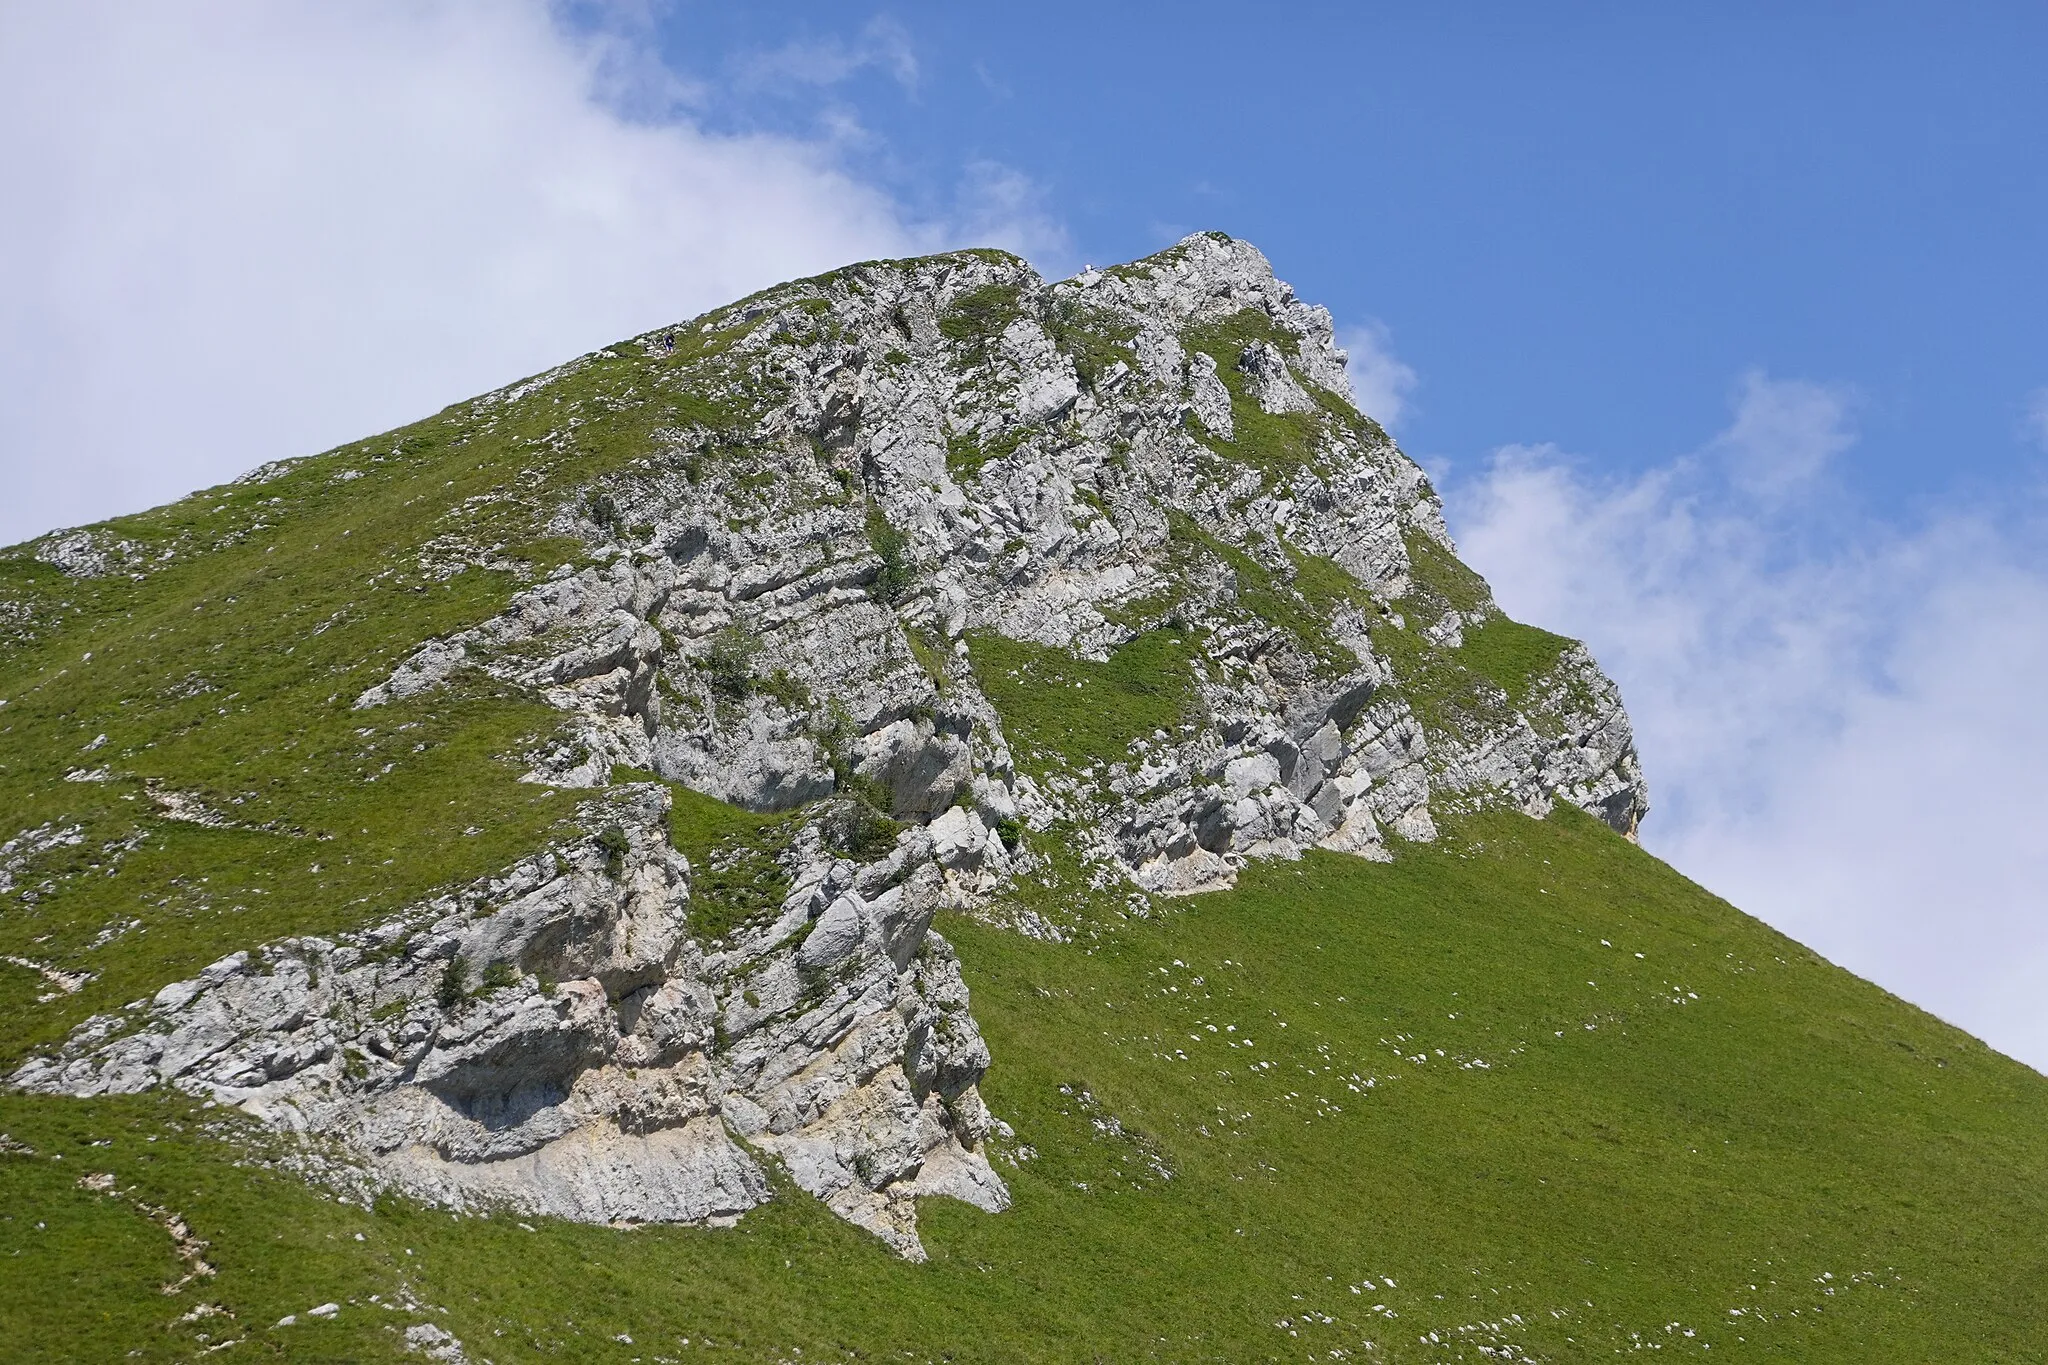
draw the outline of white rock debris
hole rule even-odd
[[[79,845],[84,840],[83,827],[77,824],[59,825],[53,822],[25,830],[0,845],[0,898],[10,894],[36,858],[56,848]]]
[[[1250,245],[1202,233],[1145,262],[1047,285],[1018,259],[989,251],[858,266],[794,284],[602,354],[657,359],[681,341],[709,358],[662,373],[741,417],[657,428],[645,454],[558,510],[550,533],[580,538],[589,556],[519,593],[501,615],[420,646],[355,704],[366,710],[450,684],[473,668],[534,691],[564,713],[563,738],[533,758],[529,781],[594,790],[582,824],[614,834],[571,841],[359,934],[284,940],[226,958],[125,1016],[98,1016],[12,1078],[28,1090],[92,1096],[169,1084],[239,1106],[283,1128],[341,1137],[392,1185],[453,1206],[504,1205],[591,1222],[728,1222],[770,1196],[761,1153],[838,1213],[918,1258],[915,1199],[942,1193],[997,1211],[1009,1196],[983,1154],[991,1119],[976,1089],[989,1063],[951,948],[929,926],[940,907],[976,909],[1039,856],[1003,837],[1021,827],[1059,839],[1138,897],[1226,888],[1245,860],[1323,848],[1386,859],[1389,839],[1431,840],[1443,812],[1494,803],[1540,814],[1561,798],[1632,834],[1647,797],[1617,690],[1575,644],[1513,701],[1497,686],[1445,724],[1373,646],[1372,630],[1410,617],[1434,649],[1455,650],[1499,608],[1431,596],[1413,553],[1450,560],[1451,541],[1426,478],[1370,421],[1355,416],[1328,312],[1302,303]],[[1097,661],[1160,627],[1188,642],[1194,701],[1179,723],[1087,760],[1014,748],[976,666],[975,640],[1005,636]],[[666,789],[613,778],[624,765],[758,811],[804,811],[781,860],[791,887],[778,912],[714,938],[693,923],[692,870],[668,840]],[[905,825],[893,848],[864,860],[842,853],[850,788]],[[1275,472],[1228,445],[1275,424],[1311,434],[1302,458]],[[596,356],[477,401],[476,420],[547,392]],[[1322,637],[1312,642],[1259,606],[1255,592],[1279,593]],[[1312,562],[1350,585],[1333,604],[1299,589]],[[50,545],[81,572],[100,550]],[[1014,923],[1055,934],[1033,911]]]
[[[108,537],[105,533],[87,528],[51,533],[35,543],[34,557],[73,578],[94,578],[125,570],[142,556],[142,547],[128,540]]]
[[[405,1332],[406,1349],[410,1353],[422,1354],[428,1359],[450,1365],[465,1365],[469,1358],[465,1353],[461,1341],[454,1334],[432,1323],[419,1323],[408,1327]]]

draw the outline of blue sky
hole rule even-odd
[[[1169,7],[1037,6],[899,6],[858,22],[834,5],[681,5],[659,20],[660,49],[676,70],[704,84],[700,107],[716,126],[826,135],[841,120],[855,161],[909,203],[942,214],[975,162],[996,163],[1028,179],[1069,239],[1044,265],[1129,259],[1211,226],[1254,240],[1298,288],[1348,322],[1378,318],[1422,379],[1402,431],[1415,450],[1458,461],[1510,442],[1554,441],[1595,462],[1631,470],[1667,458],[1719,424],[1736,377],[1750,367],[1853,385],[1860,440],[1850,492],[1896,515],[2035,476],[2041,454],[2027,422],[2029,396],[2048,380],[2048,255],[2040,247],[2048,193],[2048,7],[1903,5],[1245,6],[1196,3]]]
[[[853,6],[557,0],[77,0],[0,7],[0,544],[107,517],[396,425],[607,342],[848,261],[984,243],[1020,249],[1050,275],[1144,254],[1206,227],[1255,241],[1299,292],[1335,314],[1362,401],[1435,476],[1461,548],[1513,615],[1585,639],[1624,691],[1653,793],[1644,845],[1748,911],[2038,1067],[2048,1068],[2048,758],[2048,266],[2040,232],[2048,202],[2048,7],[1958,4]]]

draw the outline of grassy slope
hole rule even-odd
[[[25,1359],[177,1354],[224,1319],[165,1327],[194,1298],[220,1302],[258,1330],[240,1353],[343,1360],[396,1352],[399,1315],[369,1303],[410,1289],[479,1353],[505,1360],[685,1358],[714,1342],[722,1358],[1114,1359],[1321,1360],[1337,1349],[1379,1360],[1480,1360],[1482,1343],[1569,1361],[1648,1343],[1717,1360],[2040,1359],[2048,1332],[2048,1082],[1743,917],[1583,816],[1562,812],[1545,822],[1485,816],[1387,866],[1327,855],[1253,869],[1237,892],[1191,900],[1152,922],[1104,920],[1092,942],[1046,945],[957,919],[942,926],[960,948],[996,1061],[985,1092],[1035,1155],[1003,1168],[1017,1204],[999,1217],[934,1200],[924,1207],[929,1266],[904,1265],[800,1195],[782,1198],[728,1232],[457,1220],[392,1203],[371,1214],[327,1202],[290,1179],[230,1165],[225,1147],[189,1130],[147,1143],[181,1107],[154,1096],[111,1104],[0,1098],[0,1127],[37,1152],[0,1158],[0,1336]],[[177,1272],[165,1237],[124,1201],[75,1189],[77,1176],[101,1169],[147,1204],[176,1207],[211,1244],[220,1275],[171,1299],[156,1290]],[[334,1323],[263,1326],[330,1298],[347,1305]]]
[[[727,1359],[839,1356],[977,1359],[1475,1359],[1497,1341],[1562,1361],[1655,1343],[1723,1358],[2029,1360],[2048,1352],[2048,1082],[1775,937],[1581,816],[1485,817],[1384,867],[1331,856],[1250,870],[1241,889],[1130,922],[1044,834],[1051,884],[1023,883],[1050,920],[1096,930],[1063,947],[950,921],[996,1061],[985,1092],[1018,1135],[997,1157],[1018,1201],[995,1218],[939,1201],[925,1206],[929,1266],[910,1267],[797,1194],[723,1232],[457,1220],[394,1202],[364,1213],[245,1160],[239,1120],[168,1095],[83,1103],[0,1095],[0,1355],[12,1360],[175,1359],[248,1331],[234,1354],[347,1361],[399,1355],[405,1315],[376,1305],[410,1293],[489,1359],[682,1359],[714,1342]],[[519,585],[511,571],[431,572],[418,548],[451,531],[541,574],[579,551],[533,537],[594,476],[645,453],[655,423],[721,423],[690,370],[731,338],[690,332],[674,358],[598,361],[498,415],[474,406],[108,528],[171,559],[143,579],[68,580],[16,550],[1,555],[0,659],[0,839],[45,823],[82,826],[82,843],[37,858],[0,910],[0,954],[98,974],[77,994],[55,995],[34,971],[0,961],[0,1065],[239,946],[370,921],[430,890],[502,867],[571,816],[571,800],[516,783],[517,755],[557,721],[528,698],[476,682],[368,714],[348,702],[422,638],[488,617]],[[974,661],[1029,764],[1082,763],[1176,720],[1189,701],[1183,645],[1162,629],[1099,665],[977,639]],[[1491,621],[1459,651],[1427,651],[1408,628],[1374,625],[1424,711],[1492,705],[1489,681],[1513,701],[1566,642]],[[736,922],[773,899],[774,868],[750,853],[779,823],[684,798],[674,833],[702,869],[707,913]],[[1235,573],[1243,606],[1320,649],[1319,616],[1356,593],[1331,565],[1301,556],[1292,596],[1267,569],[1182,536]],[[207,829],[162,818],[146,782],[197,795],[243,828]],[[157,1209],[184,1215],[218,1273],[163,1295],[185,1271]],[[1474,590],[1449,556],[1417,566],[1426,590],[1453,606]],[[1242,430],[1279,468],[1298,455],[1290,426]],[[345,1305],[334,1322],[302,1319],[327,1299]],[[111,781],[64,780],[104,764]]]
[[[0,686],[0,841],[42,826],[78,827],[77,844],[33,860],[0,918],[0,955],[94,975],[82,991],[53,999],[35,970],[0,959],[0,1070],[98,1010],[114,1009],[235,949],[291,933],[324,933],[369,922],[436,889],[496,871],[537,846],[569,813],[573,798],[516,783],[522,753],[558,728],[560,717],[535,700],[472,675],[447,690],[362,713],[352,701],[423,640],[488,619],[527,581],[581,560],[582,544],[543,537],[548,517],[593,477],[646,452],[655,425],[718,418],[685,377],[724,338],[714,333],[663,359],[595,360],[516,405],[459,404],[413,426],[296,463],[266,482],[228,485],[96,529],[140,547],[147,574],[71,580],[17,546],[0,554]],[[164,818],[150,784],[197,799],[235,828],[211,828]],[[498,566],[454,571],[466,557]]]
[[[1099,664],[1058,649],[981,632],[969,639],[978,683],[1005,721],[1005,737],[1032,772],[1063,764],[1078,768],[1097,761],[1126,759],[1131,742],[1161,730],[1178,731],[1197,704],[1187,667],[1191,652],[1185,633],[1162,628],[1138,635]]]

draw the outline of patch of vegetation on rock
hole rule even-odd
[[[1324,667],[1341,674],[1359,666],[1358,657],[1337,640],[1330,628],[1332,610],[1342,604],[1369,601],[1362,586],[1335,562],[1288,547],[1288,556],[1294,568],[1292,579],[1267,567],[1249,554],[1211,534],[1182,512],[1169,513],[1169,532],[1178,561],[1177,573],[1184,582],[1197,572],[1192,563],[1204,557],[1229,574],[1239,611],[1284,633]]]
[[[1032,431],[1029,427],[1017,425],[985,444],[972,434],[956,433],[948,436],[946,461],[949,474],[958,482],[967,482],[977,478],[987,464],[1004,459],[1015,452]]]
[[[672,807],[670,821],[672,843],[688,858],[691,869],[690,921],[692,931],[705,945],[729,938],[736,929],[779,912],[790,882],[780,856],[803,823],[802,813],[757,814],[671,782]]]
[[[888,605],[896,603],[906,594],[914,578],[915,566],[910,560],[909,538],[886,518],[880,508],[871,504],[866,518],[865,529],[870,546],[881,562],[881,568],[869,586],[870,595],[878,602]]]
[[[1095,390],[1103,377],[1118,363],[1135,368],[1137,356],[1132,344],[1137,332],[1136,326],[1071,295],[1057,295],[1047,310],[1045,329],[1056,346],[1073,361],[1078,379],[1084,388]]]
[[[1520,708],[1528,701],[1533,681],[1550,673],[1575,641],[1494,613],[1477,626],[1465,629],[1459,657],[1468,667],[1503,688],[1511,705]]]
[[[1187,427],[1191,435],[1226,459],[1250,464],[1266,474],[1269,486],[1282,486],[1300,469],[1323,473],[1321,449],[1326,438],[1326,416],[1320,412],[1267,413],[1251,395],[1239,364],[1245,349],[1255,342],[1269,342],[1284,356],[1297,354],[1299,341],[1259,309],[1247,308],[1219,321],[1190,328],[1183,335],[1184,346],[1207,355],[1216,363],[1217,375],[1229,392],[1234,435],[1228,440],[1215,436],[1191,417]]]
[[[1189,666],[1195,651],[1189,632],[1163,627],[1136,636],[1099,663],[1065,651],[982,631],[969,634],[970,658],[981,689],[1002,716],[1014,749],[1033,762],[1078,768],[1096,760],[1123,758],[1133,741],[1162,729],[1171,733],[1190,720],[1198,703]]]
[[[980,286],[964,292],[952,300],[939,318],[940,330],[946,338],[962,346],[970,363],[985,363],[1002,334],[1021,314],[1019,286],[997,282]]]

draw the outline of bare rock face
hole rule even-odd
[[[1008,1197],[981,1151],[991,1121],[974,1088],[988,1063],[951,950],[928,927],[937,892],[930,879],[899,875],[924,865],[930,840],[914,837],[874,865],[820,857],[773,922],[710,953],[691,931],[688,864],[669,844],[665,788],[625,784],[582,814],[616,835],[545,851],[496,878],[427,903],[357,936],[290,939],[226,958],[124,1015],[100,1016],[82,1027],[62,1056],[28,1063],[12,1080],[26,1090],[87,1096],[169,1085],[242,1108],[288,1130],[338,1136],[366,1155],[376,1178],[453,1207],[503,1206],[591,1222],[728,1221],[768,1198],[771,1188],[753,1152],[778,1155],[799,1185],[909,1256],[919,1257],[914,1198],[940,1192],[997,1211]]]
[[[417,691],[469,662],[534,684],[579,718],[577,743],[536,777],[593,783],[624,762],[758,810],[790,809],[837,790],[832,746],[896,817],[930,823],[958,805],[991,829],[1007,819],[1067,827],[1147,890],[1181,892],[1227,885],[1244,856],[1290,856],[1316,844],[1379,857],[1386,837],[1433,838],[1431,804],[1506,801],[1537,814],[1560,796],[1631,832],[1646,800],[1620,698],[1581,647],[1558,640],[1542,677],[1497,680],[1465,668],[1457,717],[1423,717],[1432,679],[1404,677],[1382,638],[1454,659],[1466,634],[1504,620],[1480,581],[1456,564],[1434,493],[1382,431],[1353,411],[1327,313],[1299,302],[1251,246],[1204,233],[1149,261],[1048,286],[1013,258],[982,252],[855,268],[779,290],[695,324],[697,337],[736,334],[721,374],[774,375],[781,395],[739,434],[681,429],[594,496],[612,517],[566,508],[555,529],[583,536],[612,561],[526,593],[503,618],[423,648],[360,704]],[[1169,621],[1199,639],[1186,722],[1081,766],[1017,757],[966,642],[985,634],[1032,642],[1098,661]],[[718,667],[740,640],[752,675],[782,682],[738,699],[719,695]],[[493,652],[538,638],[552,651],[544,664],[509,664]],[[704,471],[738,444],[750,450],[724,478]]]
[[[244,1107],[283,1127],[342,1135],[393,1185],[456,1205],[499,1202],[590,1221],[725,1221],[768,1197],[762,1153],[835,1211],[916,1256],[915,1198],[940,1193],[999,1210],[1008,1196],[981,1152],[992,1121],[975,1089],[989,1063],[951,951],[930,926],[938,909],[981,910],[1053,843],[1141,899],[1228,887],[1246,859],[1329,850],[1382,859],[1462,809],[1505,804],[1538,816],[1562,799],[1632,834],[1647,799],[1621,699],[1582,646],[1509,622],[1455,553],[1427,479],[1351,401],[1328,313],[1299,301],[1250,245],[1200,233],[1156,258],[1051,284],[997,251],[862,265],[778,289],[473,402],[468,418],[487,428],[591,363],[635,364],[648,402],[691,401],[547,527],[589,551],[488,619],[419,647],[355,705],[424,696],[475,668],[543,697],[564,717],[559,740],[530,757],[529,780],[584,789],[619,841],[557,847],[355,937],[287,940],[226,959],[126,1015],[100,1017],[13,1079],[31,1090],[91,1095],[167,1083]],[[614,779],[624,767],[760,812],[801,812],[781,907],[715,936],[694,920],[693,869],[669,846],[664,787]],[[111,550],[63,544],[66,572],[98,572]],[[886,827],[881,845],[848,836],[848,822]]]

